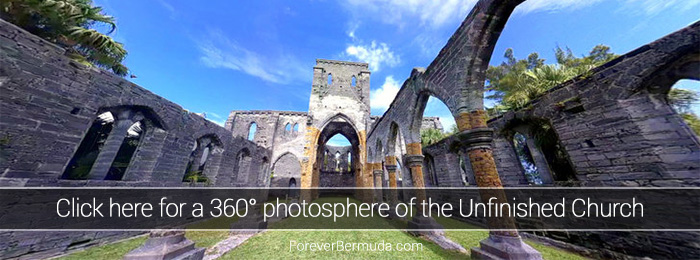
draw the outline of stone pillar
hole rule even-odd
[[[383,200],[382,184],[383,170],[382,163],[380,162],[374,164],[373,176],[374,176],[375,197],[375,201],[379,203],[381,203]]]
[[[418,212],[414,216],[408,223],[407,228],[411,234],[418,235],[444,235],[443,227],[432,218],[423,216],[424,207],[420,204],[423,202],[427,202],[427,197],[424,189],[425,187],[422,169],[424,157],[422,153],[421,143],[410,143],[406,145],[407,154],[405,157],[404,163],[410,168],[411,176],[413,183],[413,190],[415,194]]]
[[[552,184],[554,183],[552,175],[545,157],[537,147],[534,138],[528,134],[526,140],[527,146],[536,166],[541,180],[543,184]]]
[[[369,188],[373,188],[374,180],[373,173],[374,167],[374,163],[366,162],[363,166],[362,187],[365,188],[361,190],[361,197],[363,202],[370,203],[373,201],[373,193],[371,189]]]
[[[184,231],[173,231],[157,230],[151,232],[149,237],[142,246],[131,251],[124,256],[124,260],[150,260],[173,259],[199,260],[204,258],[205,248],[195,248],[194,242],[187,239]]]
[[[398,204],[397,181],[396,171],[397,167],[396,161],[397,161],[395,156],[386,156],[385,161],[386,165],[385,166],[387,170],[388,174],[389,197],[389,201],[392,208]]]
[[[493,189],[503,187],[497,171],[491,145],[493,138],[493,129],[488,128],[486,124],[486,110],[477,110],[462,113],[455,119],[460,131],[459,136],[463,151],[468,155],[478,187],[485,187],[490,189],[479,189],[481,201],[488,201],[490,197],[495,197],[497,202],[507,202],[506,195],[503,189]],[[514,219],[510,217],[504,217],[496,218],[487,218],[488,227],[492,229],[504,229],[508,231],[490,231],[488,238],[480,241],[480,248],[472,248],[472,257],[486,259],[542,259],[541,254],[531,247],[523,242],[517,231]]]
[[[93,165],[89,174],[89,179],[96,180],[104,180],[107,175],[116,156],[123,142],[127,135],[127,131],[134,123],[143,119],[143,116],[139,113],[127,108],[123,108],[115,111],[111,111],[114,117],[114,126],[102,147]]]

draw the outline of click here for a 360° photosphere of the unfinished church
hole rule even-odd
[[[5,187],[190,187],[285,187],[289,188],[336,187],[392,188],[399,187],[508,187],[534,186],[551,187],[700,187],[700,140],[669,104],[666,97],[674,83],[682,79],[700,80],[700,26],[697,22],[618,57],[582,75],[557,86],[520,109],[488,118],[483,106],[484,74],[497,40],[514,8],[522,1],[480,1],[428,67],[413,69],[384,115],[370,116],[370,72],[368,63],[318,59],[314,67],[308,111],[233,110],[222,127],[112,73],[83,66],[66,57],[63,49],[0,19],[0,186]],[[483,258],[541,258],[540,254],[521,240],[526,237],[574,249],[596,258],[700,258],[700,233],[691,232],[541,231],[537,232],[494,232],[470,253]],[[144,232],[52,231],[1,231],[0,236],[0,258],[45,258],[138,235]],[[457,122],[457,133],[429,146],[421,146],[421,129],[444,129],[438,117],[422,117],[429,97],[437,98],[447,106]],[[526,175],[513,142],[514,134],[527,140],[526,152],[538,170],[539,180],[533,181]],[[556,141],[550,145],[535,145],[537,137],[530,128],[533,122],[547,125]],[[349,139],[349,146],[333,146],[326,143],[337,133]],[[172,235],[165,231],[150,238]],[[380,196],[374,200],[387,200],[386,194]]]

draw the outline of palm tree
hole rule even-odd
[[[0,18],[12,23],[30,32],[47,40],[67,48],[67,55],[82,64],[95,66],[111,70],[117,75],[124,76],[128,74],[128,68],[121,63],[127,54],[122,43],[117,42],[109,36],[116,29],[115,18],[104,14],[102,8],[93,6],[91,0],[5,0],[0,3]],[[94,29],[92,29],[101,25],[107,25],[109,28],[106,33],[102,33]]]
[[[433,128],[428,128],[430,129],[425,129],[421,130],[421,142],[424,147],[438,142],[446,137],[446,136],[441,130]]]

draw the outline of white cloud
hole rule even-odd
[[[686,11],[700,6],[700,1],[696,0],[625,0],[622,4],[621,10],[626,13],[642,14],[649,16],[657,14],[662,11],[669,9],[673,9],[677,11]],[[533,12],[552,12],[571,11],[592,6],[603,1],[601,0],[527,0],[516,8],[515,12],[525,14]]]
[[[668,9],[672,9],[675,11],[687,11],[700,6],[700,1],[696,0],[626,0],[625,5],[622,9],[623,12],[630,13],[641,14],[649,16],[655,15],[663,11]],[[696,12],[700,10],[696,10]]]
[[[538,11],[549,12],[570,11],[590,6],[598,3],[603,0],[535,0],[528,0],[521,4],[515,9],[515,13],[521,13],[525,14]]]
[[[359,28],[360,22],[358,21],[353,21],[349,24],[349,28],[347,32],[348,37],[349,37],[354,40],[356,40],[355,31]]]
[[[273,57],[268,57],[247,49],[240,45],[235,41],[227,38],[219,31],[210,31],[206,40],[198,42],[198,47],[201,53],[200,60],[207,66],[213,68],[224,68],[242,72],[259,78],[272,83],[283,84],[288,84],[300,81],[308,81],[311,77],[307,68],[292,55],[284,53]]]
[[[370,92],[370,104],[372,109],[379,110],[383,112],[387,110],[396,96],[400,88],[401,84],[392,77],[394,76],[387,76],[383,85],[378,89],[374,90]]]
[[[413,21],[419,21],[421,25],[427,25],[433,27],[439,27],[454,19],[462,20],[478,0],[346,0],[346,7],[356,15],[367,15],[378,18],[385,23],[394,24],[403,27]]]
[[[370,45],[359,45],[361,44],[354,45],[352,44],[346,48],[345,55],[355,58],[363,62],[369,63],[370,70],[375,72],[380,70],[380,67],[384,64],[390,67],[394,67],[400,63],[400,57],[390,50],[387,44],[383,43],[378,44],[373,40]]]

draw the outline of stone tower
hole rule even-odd
[[[314,69],[312,89],[309,106],[309,115],[312,121],[312,125],[323,127],[326,120],[340,113],[348,117],[357,128],[358,131],[367,130],[370,111],[369,95],[370,89],[370,74],[367,63],[341,61],[317,59]]]
[[[362,174],[366,160],[366,136],[370,121],[370,106],[369,102],[370,82],[370,74],[367,63],[352,62],[318,59],[314,70],[312,88],[310,97],[306,137],[302,166],[301,187],[319,187],[320,181],[319,177],[323,162],[326,142],[335,134],[342,134],[352,143],[350,148],[353,173],[351,177],[355,179],[355,186],[363,185]]]

